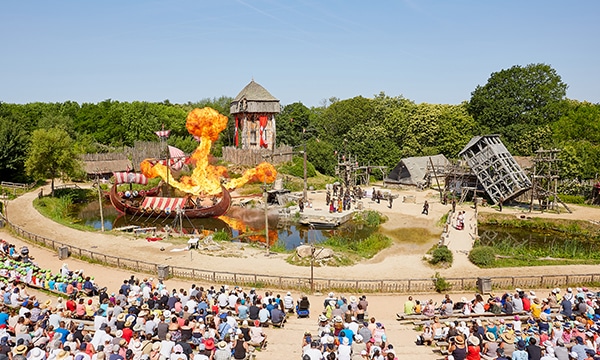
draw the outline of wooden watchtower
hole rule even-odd
[[[487,135],[483,136],[474,136],[459,154],[467,163],[490,198],[493,203],[497,203],[502,199],[506,201],[516,197],[532,187],[532,183],[501,141],[499,135]]]
[[[230,108],[230,114],[235,118],[235,146],[245,150],[260,149],[266,149],[271,150],[275,148],[276,134],[276,128],[275,115],[281,112],[281,106],[278,99],[272,96],[264,87],[252,80],[249,84],[244,87],[231,103]]]

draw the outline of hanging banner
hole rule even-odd
[[[235,146],[237,149],[238,145],[238,134],[239,120],[237,116],[235,118],[235,131],[234,136]]]
[[[266,139],[266,128],[268,120],[268,116],[260,116],[259,118],[260,132],[259,130],[260,138],[260,147],[266,148],[268,147]]]

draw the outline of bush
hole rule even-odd
[[[438,272],[436,272],[433,278],[435,288],[438,293],[446,292],[450,290],[451,290],[452,286],[449,282],[447,282],[445,278],[441,276]]]
[[[231,239],[229,233],[223,230],[220,230],[213,233],[213,240],[216,241],[230,241]]]
[[[433,251],[432,256],[430,263],[433,264],[446,263],[451,264],[453,260],[453,256],[452,251],[447,248],[447,246],[439,246]]]
[[[279,171],[284,174],[287,174],[298,177],[303,178],[304,170],[304,163],[302,157],[294,157],[292,161],[284,164],[280,166]],[[316,173],[315,167],[307,160],[307,177],[315,177]]]
[[[559,194],[559,199],[563,201],[564,203],[573,204],[577,204],[582,205],[580,204],[585,204],[585,198],[584,196],[576,195],[571,195],[561,194],[560,196]]]
[[[479,246],[481,247],[476,247],[472,249],[468,256],[470,261],[474,264],[480,267],[489,267],[494,265],[495,259],[495,251],[493,247],[487,246]]]

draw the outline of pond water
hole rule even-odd
[[[485,225],[479,227],[480,244],[486,246],[491,246],[495,248],[502,254],[510,255],[531,254],[538,256],[548,256],[560,258],[600,258],[600,239],[594,239],[593,237],[579,236],[551,230],[537,230]]]
[[[191,219],[182,218],[181,223],[184,233],[190,234],[204,230],[219,231],[224,231],[230,234],[234,241],[254,241],[265,242],[264,232],[265,224],[263,211],[256,209],[245,209],[234,207],[226,215],[219,218]],[[292,250],[298,246],[309,242],[320,243],[332,236],[340,236],[354,240],[360,240],[369,236],[376,229],[356,224],[350,221],[334,229],[315,229],[292,223],[288,223],[270,214],[269,219],[269,241],[270,245],[280,244],[288,250]],[[105,230],[110,230],[130,225],[135,225],[143,227],[156,227],[160,232],[167,226],[179,230],[180,224],[173,219],[163,219],[145,215],[140,216],[124,215],[119,214],[110,204],[104,204],[103,208],[104,226]],[[91,203],[80,207],[71,215],[80,220],[82,224],[97,229],[101,229],[101,222],[99,208],[97,203]]]

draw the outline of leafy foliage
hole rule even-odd
[[[493,247],[487,246],[479,246],[472,249],[469,254],[469,260],[474,264],[480,267],[490,267],[494,264],[495,260],[495,251]]]
[[[81,167],[77,155],[74,151],[73,141],[69,136],[66,131],[56,128],[52,128],[48,130],[40,129],[34,131],[32,135],[32,144],[29,149],[28,157],[25,163],[25,167],[28,175],[36,179],[52,179],[52,192],[54,192],[54,179],[58,177],[65,179],[76,176]]]
[[[446,246],[438,246],[433,252],[430,261],[430,263],[434,265],[442,263],[451,264],[452,264],[453,260],[453,255],[451,250]]]
[[[281,165],[279,168],[279,172],[290,175],[298,177],[303,177],[304,171],[304,163],[303,158],[299,157],[294,157],[292,161]],[[307,161],[307,177],[314,177],[316,174],[315,167],[311,163]]]
[[[402,157],[431,155],[440,153],[454,159],[472,136],[498,132],[513,155],[529,155],[541,148],[561,148],[561,178],[594,179],[600,171],[600,105],[564,99],[567,86],[553,68],[545,64],[532,64],[524,66],[519,65],[492,73],[485,84],[476,87],[468,101],[457,105],[416,103],[401,96],[391,97],[382,92],[370,98],[359,96],[347,99],[332,97],[322,102],[321,106],[309,108],[300,102],[285,105],[276,117],[278,144],[287,144],[297,149],[306,142],[308,159],[315,169],[325,175],[334,176],[337,159],[351,154],[362,165],[395,166]],[[209,106],[229,117],[231,97],[221,97],[174,105],[167,100],[157,103],[137,101],[121,102],[109,99],[95,104],[69,101],[61,103],[0,104],[0,179],[23,182],[31,181],[23,165],[32,145],[30,134],[39,129],[62,129],[72,140],[73,151],[77,153],[118,151],[121,146],[131,146],[138,140],[159,141],[154,133],[163,126],[172,131],[168,143],[190,153],[198,144],[184,127],[187,115],[193,108]],[[214,156],[221,156],[223,146],[233,145],[235,121],[232,117],[211,150]]]
[[[29,182],[22,170],[26,159],[26,152],[28,145],[28,137],[26,132],[22,125],[11,120],[0,117],[0,181]]]
[[[536,127],[547,125],[559,119],[564,111],[564,102],[567,86],[553,68],[545,64],[530,64],[523,67],[518,65],[492,74],[484,86],[477,86],[473,92],[467,109],[480,127],[488,132],[497,132],[502,135],[508,147],[518,152],[514,155],[527,155],[531,154],[530,146],[519,144],[524,136],[527,142],[528,138],[535,137]]]
[[[432,278],[436,292],[440,293],[445,292],[451,290],[452,286],[446,279],[439,274],[439,272],[436,272],[434,276]]]

